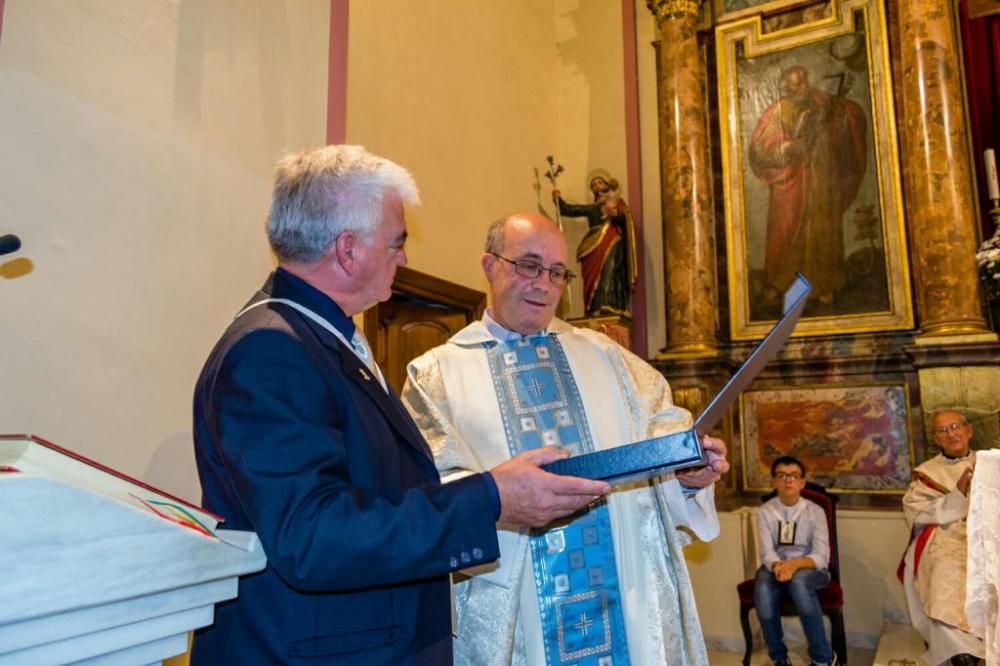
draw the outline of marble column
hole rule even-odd
[[[898,5],[901,68],[902,72],[903,159],[911,255],[913,262],[921,338],[989,333],[982,315],[975,253],[977,241],[970,154],[967,139],[967,119],[964,107],[960,63],[961,55],[951,0],[902,0]]]
[[[716,278],[714,229],[704,88],[706,81],[697,34],[698,16],[702,0],[647,0],[647,5],[656,18],[661,37],[659,53],[660,63],[659,94],[661,181],[667,285],[667,344],[664,358],[701,358],[717,356],[716,321]]]

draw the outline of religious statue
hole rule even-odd
[[[618,182],[601,169],[591,174],[588,185],[594,199],[591,203],[573,204],[564,201],[558,189],[553,189],[552,196],[562,217],[586,217],[589,228],[577,249],[576,255],[581,267],[584,308],[587,316],[613,315],[630,315],[630,299],[637,279],[636,236],[634,224],[628,205],[621,197]]]

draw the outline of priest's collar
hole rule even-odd
[[[515,341],[526,337],[545,336],[549,334],[548,327],[540,331],[527,335],[523,335],[517,332],[509,330],[492,318],[488,308],[484,313],[482,321],[489,333],[497,340],[501,342]]]
[[[961,456],[952,456],[948,454],[942,450],[941,454],[945,460],[945,462],[950,464],[961,461],[967,460],[974,453],[970,447],[965,455]]]
[[[488,312],[484,312],[483,318],[467,326],[450,338],[448,342],[454,344],[462,346],[471,345],[481,345],[486,343],[499,341],[518,340],[525,336],[507,329],[491,318]],[[546,335],[557,335],[574,331],[572,326],[561,320],[554,318],[542,333]]]
[[[286,298],[308,308],[328,321],[349,341],[353,337],[356,328],[352,318],[346,315],[340,306],[327,295],[301,278],[278,266],[263,289],[274,298]]]

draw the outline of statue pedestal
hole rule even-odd
[[[607,315],[609,316],[588,317],[568,319],[568,323],[577,327],[591,329],[603,333],[622,346],[631,351],[631,335],[633,324],[630,317],[623,315]]]

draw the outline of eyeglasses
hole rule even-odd
[[[562,266],[558,265],[547,267],[536,261],[528,259],[511,260],[494,252],[488,252],[493,256],[513,265],[516,273],[522,277],[531,278],[537,278],[544,271],[548,272],[550,281],[556,285],[563,286],[567,284],[575,278],[576,274]]]
[[[937,427],[933,429],[934,433],[944,435],[950,432],[956,432],[962,429],[966,424],[958,422],[954,422],[945,426]]]
[[[783,472],[779,472],[774,474],[774,478],[780,481],[792,480],[795,481],[801,480],[803,478],[801,474],[796,472],[790,473]]]

